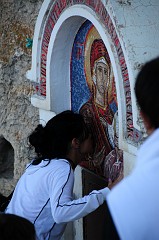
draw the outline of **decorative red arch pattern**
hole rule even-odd
[[[93,10],[99,18],[102,23],[104,23],[105,27],[111,38],[112,42],[115,46],[120,65],[123,81],[125,97],[126,107],[126,135],[125,137],[133,143],[137,143],[140,139],[140,134],[137,129],[133,127],[132,104],[131,99],[131,95],[129,79],[128,71],[124,55],[122,50],[121,45],[114,26],[112,21],[110,17],[101,0],[56,0],[52,2],[52,7],[48,15],[44,29],[44,31],[41,48],[40,79],[40,83],[36,88],[39,95],[46,97],[46,66],[47,62],[46,62],[48,50],[48,47],[52,31],[59,17],[63,11],[73,5],[83,4],[87,6]]]

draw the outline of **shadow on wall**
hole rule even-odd
[[[13,178],[14,174],[14,150],[11,144],[1,135],[0,138],[0,178],[4,178],[9,179]]]

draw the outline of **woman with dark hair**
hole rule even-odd
[[[34,147],[38,157],[32,161],[27,167],[24,173],[20,179],[16,187],[12,198],[6,210],[6,213],[12,213],[24,217],[34,223],[38,240],[51,239],[56,240],[60,239],[64,231],[67,222],[76,220],[85,216],[99,207],[104,201],[109,190],[108,187],[98,191],[92,191],[89,195],[73,201],[74,169],[80,162],[92,149],[91,139],[90,134],[84,121],[82,115],[73,113],[72,111],[65,111],[50,119],[45,127],[38,125],[34,132],[30,135],[29,140],[30,144]]]

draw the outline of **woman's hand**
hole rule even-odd
[[[108,187],[110,190],[123,179],[124,176],[123,173],[124,172],[120,173],[117,179],[113,182],[112,182],[111,178],[108,183]]]

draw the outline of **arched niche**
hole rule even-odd
[[[71,107],[70,68],[71,51],[76,34],[84,21],[89,20],[95,27],[98,31],[108,51],[111,61],[115,78],[117,93],[119,116],[119,144],[121,149],[134,154],[136,151],[136,147],[141,137],[140,133],[136,127],[136,118],[134,122],[132,98],[131,100],[133,85],[132,87],[130,82],[131,70],[127,61],[127,55],[122,46],[122,42],[119,38],[112,20],[103,4],[101,0],[95,1],[64,1],[56,0],[52,5],[51,1],[44,1],[37,20],[34,37],[32,59],[32,68],[27,74],[28,78],[33,81],[36,89],[36,93],[32,98],[32,104],[40,109],[41,114],[45,115],[45,110],[49,113],[50,111],[57,113]]]
[[[0,176],[1,178],[12,179],[14,175],[14,150],[10,142],[9,142],[2,136],[0,136]]]

